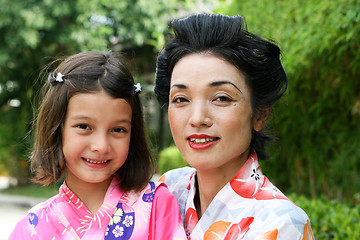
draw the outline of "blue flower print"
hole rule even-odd
[[[105,240],[115,240],[113,239],[121,240],[126,240],[130,239],[133,233],[135,220],[135,212],[125,213],[123,209],[122,203],[118,203],[117,207],[111,220],[108,226],[107,230],[105,234]]]
[[[147,189],[144,194],[143,193],[142,200],[145,202],[152,202],[153,200],[153,199],[155,192],[155,183],[153,182],[149,182],[150,186],[150,189]]]

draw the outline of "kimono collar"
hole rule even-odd
[[[244,198],[261,200],[278,199],[287,199],[267,178],[263,174],[259,165],[257,156],[256,152],[253,151],[248,159],[242,167],[234,177],[229,183],[233,191],[239,195]]]
[[[64,181],[60,188],[60,197],[66,198],[69,203],[72,202],[78,209],[82,207],[83,205],[83,203],[71,189],[67,186],[66,181]],[[119,188],[120,179],[119,177],[115,175],[112,180],[107,190],[106,195],[106,196],[114,190],[114,188]],[[122,190],[121,193],[118,195],[122,195]]]

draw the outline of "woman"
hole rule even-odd
[[[177,169],[166,173],[163,178],[170,190],[178,199],[185,228],[189,239],[314,239],[307,214],[294,204],[284,195],[262,174],[258,161],[267,158],[265,146],[272,138],[262,132],[269,118],[271,107],[284,93],[287,87],[287,77],[280,60],[280,49],[273,43],[246,31],[244,18],[238,16],[210,15],[202,14],[172,21],[171,26],[175,35],[158,56],[155,93],[161,105],[168,105],[168,118],[175,143],[186,160],[192,167]]]

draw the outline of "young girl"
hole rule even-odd
[[[141,106],[138,95],[141,91],[141,84],[135,84],[132,76],[120,55],[113,52],[104,53],[92,51],[77,54],[64,60],[49,76],[44,88],[44,94],[37,118],[35,145],[31,158],[32,167],[36,174],[35,181],[47,185],[60,179],[65,172],[65,180],[57,195],[31,209],[28,214],[16,226],[9,239],[87,239],[186,239],[181,222],[177,200],[164,185],[149,181],[153,175],[154,164],[145,135]]]

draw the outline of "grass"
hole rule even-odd
[[[0,193],[4,194],[13,195],[17,195],[33,197],[45,198],[49,198],[59,193],[59,186],[55,185],[46,186],[46,187],[39,185],[32,184],[30,185],[20,186],[8,188],[9,189],[0,190]]]

